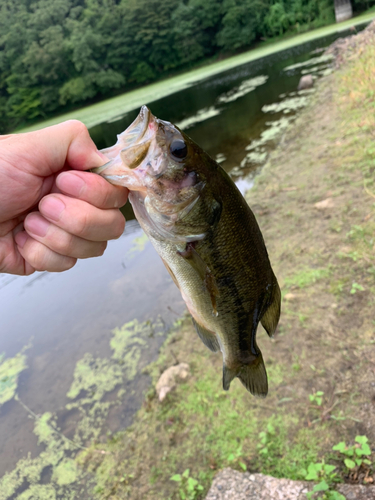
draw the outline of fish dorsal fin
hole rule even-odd
[[[275,277],[274,280],[272,294],[270,301],[270,304],[263,315],[261,319],[261,323],[264,328],[267,332],[270,337],[272,337],[277,327],[280,315],[281,301],[281,292],[278,284]]]
[[[178,254],[182,256],[193,268],[198,274],[202,280],[203,284],[210,295],[213,311],[213,315],[217,317],[217,307],[216,300],[219,295],[219,290],[214,276],[205,262],[196,250],[195,251],[194,242],[186,243],[186,247],[184,251],[179,251]]]
[[[192,318],[193,324],[199,336],[202,341],[212,352],[216,352],[220,350],[220,346],[217,338],[215,333],[208,330],[203,327],[198,323],[196,321],[194,318]]]

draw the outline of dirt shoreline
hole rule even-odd
[[[300,115],[266,165],[247,198],[260,224],[273,266],[283,292],[283,309],[278,334],[271,341],[262,330],[257,333],[269,376],[270,390],[267,400],[252,399],[239,384],[233,383],[228,394],[221,390],[221,356],[210,353],[199,340],[189,320],[185,320],[170,336],[157,363],[149,369],[155,383],[164,369],[179,362],[188,362],[191,372],[188,381],[181,384],[159,404],[154,389],[150,390],[133,426],[103,446],[107,455],[91,451],[82,453],[80,461],[93,476],[97,498],[126,499],[156,499],[203,498],[217,470],[227,467],[294,479],[304,479],[303,471],[308,465],[324,458],[334,464],[339,478],[346,482],[375,481],[374,469],[370,467],[349,472],[331,448],[341,440],[353,444],[356,435],[366,435],[373,450],[375,445],[375,126],[375,23],[349,43],[350,50],[339,52],[343,60],[340,70],[320,81],[314,100]],[[187,471],[185,479],[171,481],[170,477]],[[193,490],[188,497],[187,477],[193,478]]]

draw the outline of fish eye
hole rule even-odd
[[[180,139],[176,139],[175,141],[174,139],[170,146],[170,152],[175,158],[182,159],[186,158],[188,150],[187,151],[187,146],[184,141]]]

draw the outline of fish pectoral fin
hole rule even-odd
[[[275,281],[273,285],[273,290],[271,299],[271,303],[263,315],[261,319],[261,323],[264,328],[269,336],[272,337],[275,332],[277,326],[279,321],[280,316],[281,302],[281,292],[278,284],[275,277]]]
[[[213,310],[213,314],[217,315],[216,299],[219,295],[219,290],[214,276],[205,262],[201,257],[194,247],[194,243],[187,243],[185,251],[178,252],[193,268],[198,274],[201,279],[204,286],[210,295]]]
[[[194,248],[194,242],[188,242],[185,249],[186,250],[177,252],[181,256],[189,263],[198,274],[203,281],[204,281],[206,273],[207,266],[205,262]]]
[[[203,327],[192,317],[193,324],[198,334],[198,335],[206,347],[208,347],[212,352],[216,352],[220,350],[220,346],[217,338],[215,333],[208,330]]]
[[[231,381],[236,377],[238,377],[244,386],[252,395],[260,397],[266,397],[268,390],[268,383],[266,370],[261,352],[259,351],[258,355],[250,364],[243,365],[238,369],[229,369],[224,362],[223,369],[223,389],[228,391]]]
[[[222,209],[222,203],[214,199],[211,208],[211,212],[210,216],[209,221],[208,220],[210,226],[215,226],[219,221],[221,217]]]
[[[177,287],[180,289],[179,284],[174,273],[173,272],[166,261],[161,257],[162,260],[166,268],[173,280]]]

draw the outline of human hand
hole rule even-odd
[[[125,220],[118,208],[126,203],[128,192],[126,188],[111,185],[101,177],[85,170],[103,165],[107,160],[97,149],[90,137],[86,127],[79,121],[68,121],[60,124],[37,131],[23,134],[0,136],[0,272],[27,276],[35,271],[64,271],[74,266],[78,258],[88,258],[102,255],[107,245],[107,240],[118,238],[124,230]]]

